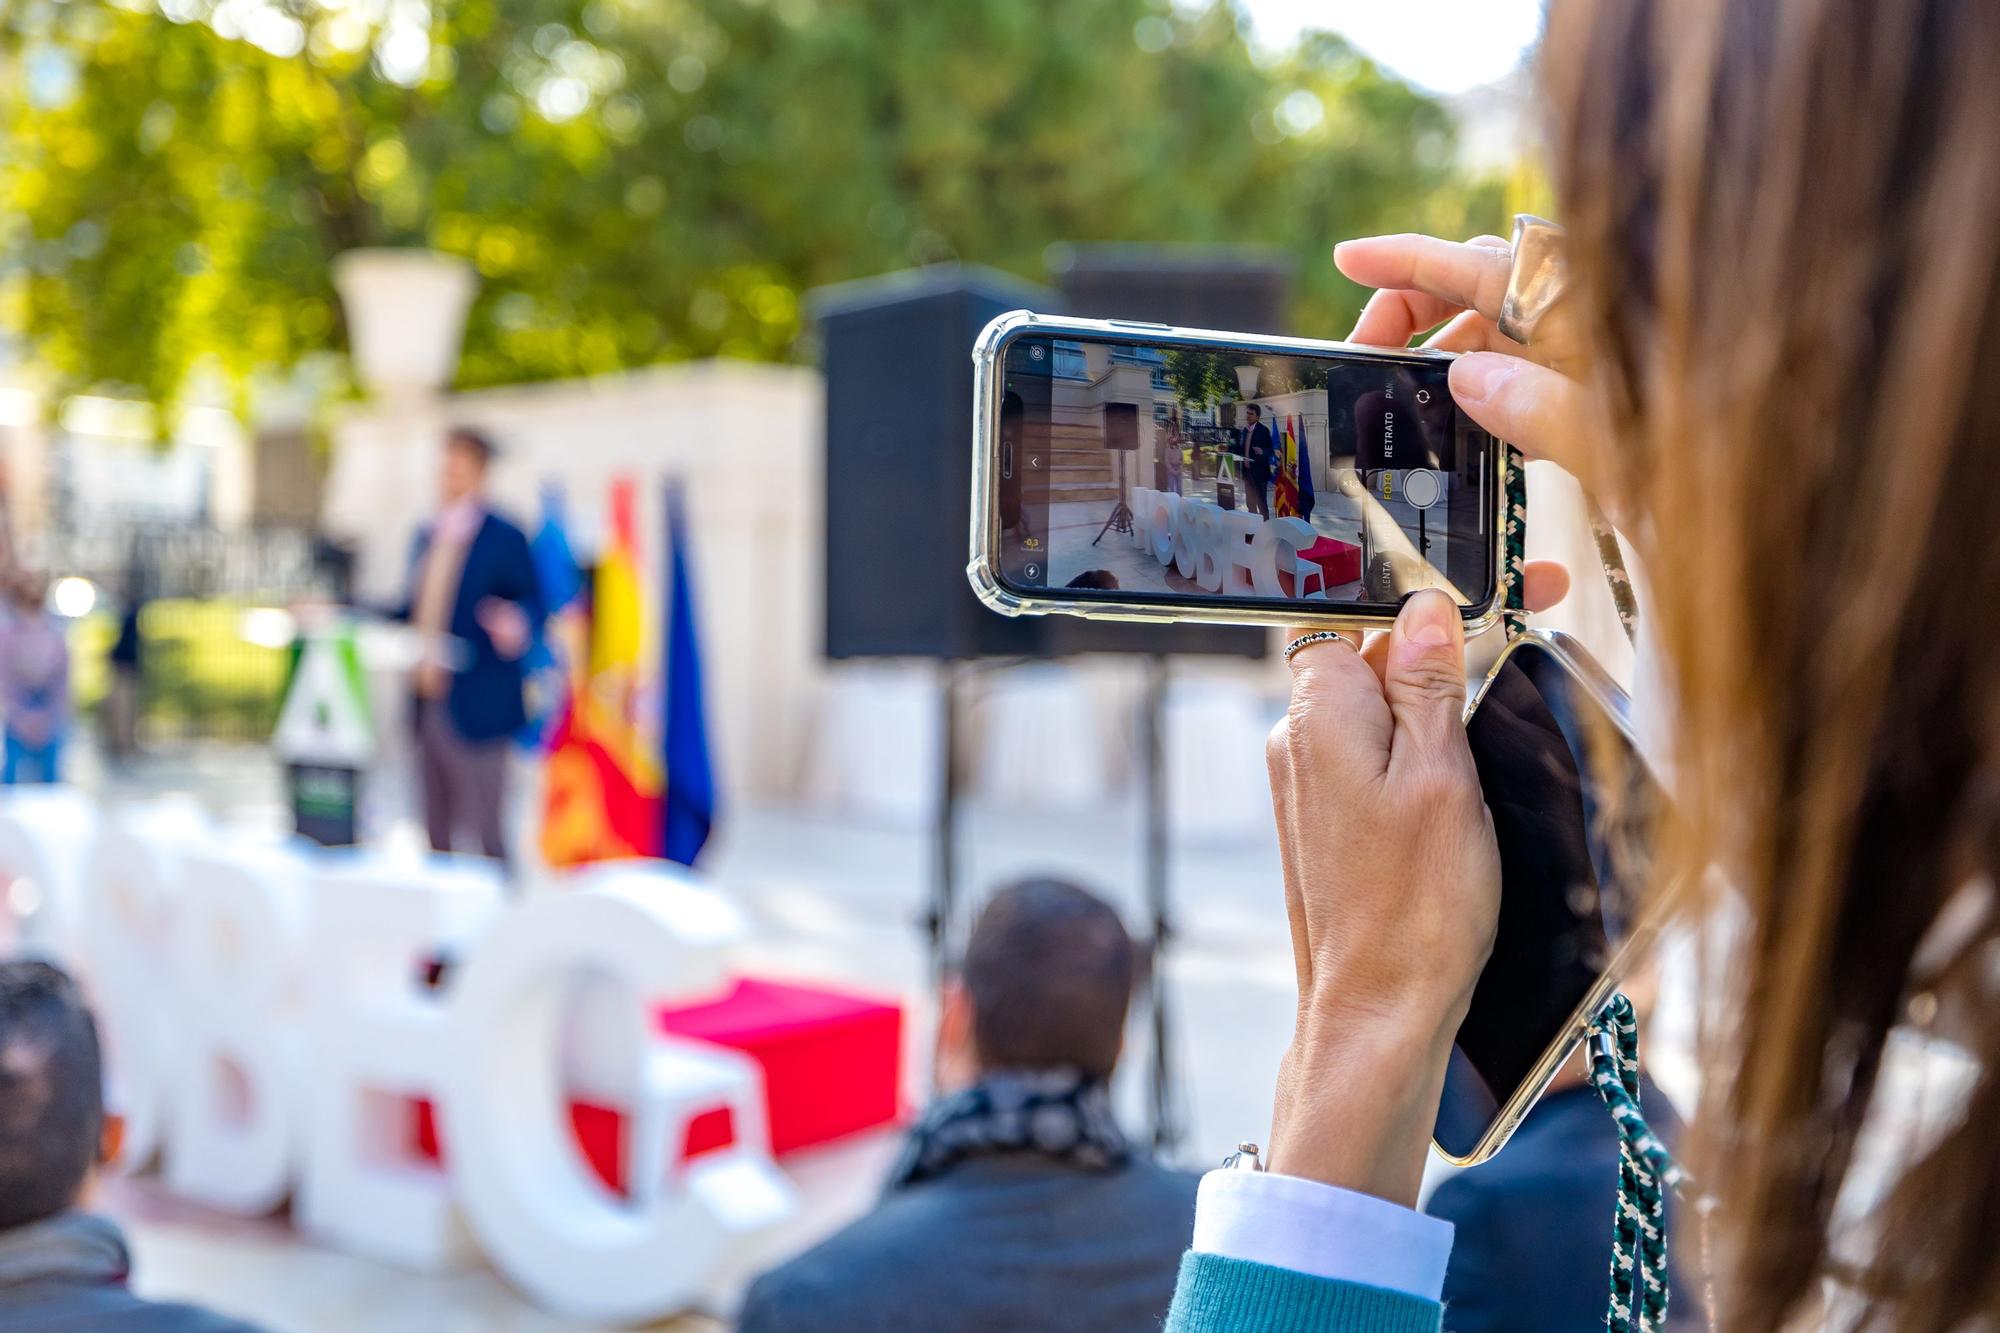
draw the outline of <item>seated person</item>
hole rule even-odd
[[[1180,1256],[1189,1244],[1196,1180],[1154,1165],[1124,1139],[1111,1115],[1108,1083],[1119,1055],[1135,971],[1134,947],[1113,909],[1078,887],[1046,878],[1017,883],[994,896],[975,923],[959,976],[943,995],[935,1065],[942,1095],[916,1126],[877,1209],[824,1243],[758,1279],[746,1297],[739,1333],[811,1333],[818,1330],[1092,1330],[1158,1331],[1172,1296]]]
[[[76,987],[60,970],[40,961],[0,962],[0,1327],[15,1333],[252,1333],[251,1327],[190,1306],[144,1301],[126,1289],[131,1259],[119,1229],[111,1221],[82,1211],[98,1164],[116,1154],[118,1125],[102,1112],[100,1051],[95,1026]]]

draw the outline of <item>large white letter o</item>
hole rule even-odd
[[[721,982],[722,947],[742,934],[741,918],[728,901],[676,871],[629,866],[580,877],[588,885],[534,899],[511,913],[480,944],[454,994],[443,1105],[447,1162],[468,1223],[494,1265],[548,1310],[584,1320],[625,1321],[656,1318],[691,1305],[739,1243],[789,1214],[794,1203],[789,1187],[769,1159],[761,1080],[755,1063],[734,1052],[664,1037],[653,1024],[658,1004],[711,991]],[[558,1048],[579,979],[618,990],[618,1003],[589,1006],[598,1023],[613,1023],[639,1068],[629,1125],[633,1177],[630,1200],[615,1198],[592,1174],[573,1140]],[[672,1157],[694,1116],[727,1105],[736,1128],[733,1146],[677,1166]]]

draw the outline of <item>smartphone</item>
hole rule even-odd
[[[1533,630],[1508,644],[1469,705],[1466,728],[1500,851],[1502,882],[1497,937],[1454,1042],[1433,1135],[1435,1151],[1456,1165],[1472,1165],[1496,1154],[1566,1061],[1654,928],[1640,906],[1648,831],[1661,796],[1634,743],[1628,698],[1573,638],[1553,631]]]
[[[1178,328],[1134,321],[1070,319],[1016,310],[989,323],[974,347],[976,397],[970,580],[988,606],[1009,615],[1059,612],[1093,618],[1364,626],[1386,624],[1409,592],[1440,587],[1458,602],[1470,630],[1493,620],[1501,603],[1504,446],[1460,412],[1448,389],[1449,354]]]

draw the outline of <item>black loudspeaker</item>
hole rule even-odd
[[[1137,452],[1139,439],[1137,405],[1129,403],[1106,403],[1104,407],[1104,447],[1109,450]]]
[[[1054,292],[977,266],[941,265],[822,289],[809,296],[826,384],[825,651],[832,658],[891,656],[953,659],[992,656],[1059,656],[1090,652],[1264,655],[1268,636],[1261,629],[1193,625],[1156,626],[1091,622],[1065,616],[1009,618],[981,605],[967,581],[973,399],[971,347],[991,318],[1012,309],[1061,310]]]
[[[1064,314],[1154,321],[1177,326],[1262,333],[1286,333],[1292,266],[1273,252],[1247,248],[1114,245],[1059,245],[1050,247],[1045,262],[1061,290]]]

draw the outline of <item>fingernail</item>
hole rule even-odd
[[[1449,383],[1453,394],[1460,402],[1481,401],[1491,397],[1518,368],[1517,358],[1493,353],[1472,352],[1464,355],[1454,362],[1449,371]]]
[[[1441,646],[1451,641],[1458,610],[1451,598],[1442,592],[1434,590],[1423,590],[1412,595],[1399,614],[1397,625],[1403,639],[1410,644],[1428,647]]]

